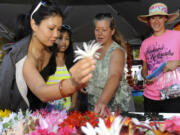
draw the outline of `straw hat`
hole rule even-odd
[[[147,15],[141,15],[137,16],[138,20],[142,22],[147,23],[148,21],[148,17],[150,17],[156,15],[163,15],[168,16],[167,22],[169,22],[167,23],[171,22],[176,19],[179,15],[179,11],[174,12],[176,13],[168,14],[168,10],[167,6],[163,3],[154,3],[156,4],[152,4],[149,9],[149,14]]]

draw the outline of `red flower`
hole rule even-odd
[[[67,126],[71,129],[75,128],[74,127],[78,129],[82,126],[85,126],[87,121],[88,122],[91,124],[91,125],[95,127],[98,123],[98,115],[97,115],[93,112],[92,111],[88,111],[84,113],[83,114],[77,111],[73,111],[75,112],[71,112],[69,116],[60,124],[57,126],[59,126],[59,130],[64,127]]]

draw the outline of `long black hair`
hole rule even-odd
[[[24,14],[20,14],[17,19],[17,21],[15,33],[14,41],[17,41],[29,35],[32,35],[32,31],[31,27],[30,22],[31,19],[35,19],[34,20],[37,26],[38,25],[41,23],[42,19],[43,20],[50,16],[57,15],[63,17],[63,15],[61,9],[58,7],[56,2],[54,1],[56,0],[36,0],[29,12],[28,12]]]
[[[68,70],[73,66],[74,62],[73,63],[74,57],[74,53],[72,43],[72,37],[71,39],[72,35],[71,26],[64,24],[63,24],[60,32],[61,34],[62,35],[63,33],[67,32],[69,35],[69,40],[70,42],[68,47],[65,52],[65,64]],[[60,37],[61,39],[62,36],[60,36]]]

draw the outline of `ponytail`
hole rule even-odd
[[[123,49],[124,47],[125,51],[127,49],[126,45],[124,41],[124,39],[122,35],[118,30],[116,26],[114,27],[115,31],[114,36],[113,34],[112,39],[118,43],[118,44],[122,46]]]

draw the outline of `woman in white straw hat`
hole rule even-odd
[[[144,111],[147,112],[180,112],[180,97],[167,99],[162,100],[161,89],[162,91],[162,83],[163,83],[163,88],[167,88],[171,84],[162,82],[168,81],[166,80],[164,81],[160,80],[162,75],[167,73],[167,71],[173,71],[179,67],[180,67],[180,32],[178,31],[169,30],[165,28],[165,24],[171,22],[176,19],[179,15],[178,11],[174,13],[170,14],[168,14],[168,10],[167,6],[163,3],[155,3],[150,6],[148,15],[141,15],[137,17],[139,21],[146,23],[152,28],[153,32],[153,34],[148,38],[144,40],[141,46],[140,51],[140,58],[143,62],[142,76],[146,79],[146,82],[144,92]],[[145,78],[150,74],[165,61],[166,65],[163,69],[164,72],[158,76],[155,77],[149,80]]]

